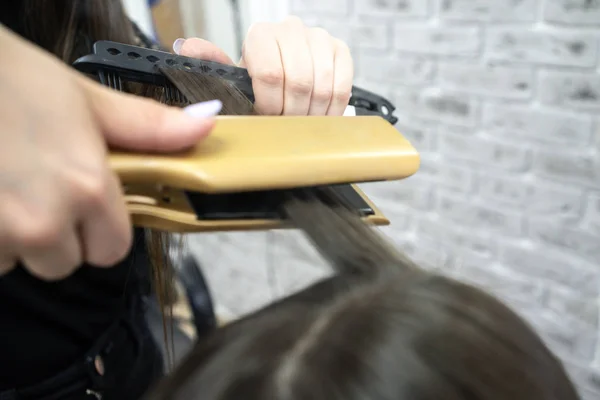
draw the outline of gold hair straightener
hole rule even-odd
[[[128,207],[135,225],[177,233],[214,231],[263,230],[288,227],[281,206],[290,195],[313,195],[343,204],[361,214],[364,220],[375,225],[386,225],[390,222],[355,184],[365,182],[403,179],[415,173],[419,167],[419,156],[416,150],[395,128],[394,106],[384,98],[354,86],[349,105],[356,107],[356,117],[279,116],[218,116],[216,126],[209,137],[188,151],[169,155],[111,152],[108,160],[124,186]],[[77,60],[73,66],[81,72],[93,75],[104,85],[123,91],[128,82],[147,84],[164,89],[164,97],[169,103],[182,106],[189,104],[184,95],[160,72],[160,68],[176,68],[194,74],[202,73],[219,77],[231,83],[253,102],[254,98],[250,76],[244,69],[114,42],[101,41],[94,44],[94,52]]]

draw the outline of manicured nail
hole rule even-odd
[[[181,38],[179,38],[175,40],[173,44],[173,51],[178,55],[179,55],[184,42],[185,42],[185,39]]]
[[[202,118],[211,117],[217,115],[221,111],[222,107],[222,102],[219,100],[211,100],[190,105],[184,108],[184,111],[189,115],[198,118]]]

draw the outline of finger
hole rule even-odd
[[[201,59],[202,60],[217,62],[223,64],[234,65],[234,63],[230,57],[221,49],[212,43],[206,40],[198,38],[192,38],[188,39],[177,39],[173,46],[175,53],[183,56]]]
[[[0,275],[2,275],[13,269],[16,263],[16,257],[14,253],[14,247],[10,241],[10,238],[6,228],[7,222],[0,219]]]
[[[245,65],[252,80],[252,84],[255,97],[255,108],[260,114],[271,115],[279,115],[283,112],[284,74],[279,45],[276,38],[274,24],[262,24],[254,25],[250,28],[242,49],[243,55],[243,59],[240,65]]]
[[[63,279],[73,273],[82,263],[81,249],[79,239],[74,225],[73,229],[61,232],[60,236],[57,241],[49,241],[43,245],[39,246],[29,246],[22,251],[22,262],[27,269],[35,276],[42,279],[51,280],[56,280]]]
[[[326,115],[331,102],[333,92],[334,80],[334,64],[335,50],[334,43],[330,35],[324,29],[318,28],[313,28],[308,30],[308,42],[312,56],[314,81],[312,93],[310,101],[309,115]]]
[[[8,238],[7,232],[1,228],[3,226],[0,220],[0,276],[5,274],[14,268],[16,264],[17,259],[14,253],[14,246],[11,245]]]
[[[109,146],[140,151],[154,151],[161,152],[178,151],[191,147],[208,135],[214,126],[215,122],[214,116],[220,111],[221,103],[216,101],[195,104],[189,107],[189,113],[177,108],[164,105],[153,100],[111,90],[82,77],[81,81],[88,102],[97,123]]]
[[[80,205],[76,211],[81,217],[81,235],[85,261],[90,264],[100,267],[106,267],[114,265],[127,256],[132,243],[132,234],[131,223],[121,187],[117,177],[112,173],[107,173],[105,185],[106,190],[96,189],[91,189],[86,199],[79,202]]]
[[[63,198],[70,195],[61,188],[56,188],[54,181],[32,179],[29,183],[27,190],[21,192],[5,193],[1,200],[2,208],[0,212],[0,242],[3,246],[2,253],[2,263],[10,262],[13,257],[35,276],[45,279],[61,279],[73,272],[81,263],[81,248],[75,230],[75,220],[68,206],[64,203]],[[49,193],[42,201],[39,194],[44,192]],[[11,250],[5,253],[5,247]]]
[[[292,17],[287,20],[278,30],[278,40],[284,73],[284,96],[283,115],[308,115],[310,105],[314,82],[313,60],[306,35],[306,28],[298,18]]]
[[[348,105],[351,96],[354,74],[353,62],[350,50],[345,43],[338,39],[334,39],[335,47],[334,68],[333,91],[331,102],[326,115],[341,116]]]
[[[0,276],[4,275],[12,270],[16,265],[16,258],[13,257],[8,255],[2,255],[4,256],[0,256]]]

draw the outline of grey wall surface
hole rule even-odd
[[[422,167],[415,176],[398,183],[364,185],[366,191],[391,219],[393,224],[382,231],[423,265],[483,286],[505,300],[537,327],[550,346],[563,359],[586,398],[600,399],[599,302],[600,278],[600,122],[600,0],[292,0],[293,12],[312,25],[320,25],[351,45],[356,64],[357,84],[387,96],[397,104],[398,128],[422,153]],[[329,273],[304,239],[292,231],[244,234],[196,235],[191,238],[193,251],[201,257],[222,311],[237,317]]]

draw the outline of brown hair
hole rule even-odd
[[[390,246],[372,229],[342,207],[329,207],[315,199],[302,200],[291,199],[285,208],[293,224],[304,232],[337,272],[334,276],[320,281],[249,316],[216,331],[206,341],[200,342],[172,374],[148,393],[147,400],[177,399],[230,400],[294,400],[298,399],[327,400],[381,399],[386,400],[573,400],[579,398],[562,365],[528,324],[497,299],[476,288],[445,277],[424,271]]]
[[[351,400],[356,399],[409,400],[574,400],[579,398],[562,365],[531,327],[499,300],[474,287],[424,270],[396,250],[381,235],[340,204],[331,206],[332,194],[324,187],[318,197],[309,194],[291,195],[284,208],[290,222],[304,233],[336,272],[334,276],[318,282],[263,309],[214,332],[204,341],[200,342],[172,374],[148,393],[147,400],[175,399],[180,400],[263,400]],[[219,79],[168,69],[165,74],[194,101],[218,98],[226,105],[223,112],[231,114],[248,114],[252,104],[238,91]],[[324,196],[329,198],[327,205],[319,199]]]

